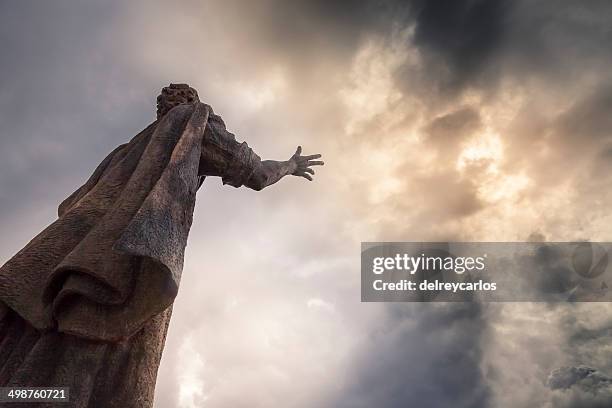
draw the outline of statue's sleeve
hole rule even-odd
[[[199,170],[199,174],[203,176],[217,176],[222,177],[223,184],[228,184],[235,187],[239,187],[245,184],[250,177],[261,162],[260,157],[250,148],[246,142],[239,143],[233,134],[227,130],[225,124],[220,116],[216,115],[209,110],[210,113],[204,136]]]

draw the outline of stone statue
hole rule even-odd
[[[69,387],[70,403],[61,406],[86,407],[152,407],[156,377],[174,301],[179,286],[187,237],[192,221],[196,193],[205,176],[219,176],[224,183],[236,187],[245,186],[258,191],[291,174],[312,180],[312,166],[323,165],[319,155],[301,156],[301,146],[288,161],[263,161],[244,143],[239,143],[211,107],[200,102],[196,90],[185,84],[169,84],[157,99],[157,119],[129,142],[116,148],[104,159],[85,183],[59,205],[57,219],[0,268],[0,386]]]

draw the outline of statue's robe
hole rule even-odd
[[[0,386],[70,386],[70,407],[148,407],[152,405],[156,377],[173,303],[179,286],[187,237],[192,221],[196,193],[205,175],[221,176],[224,183],[237,187],[246,183],[261,161],[246,143],[238,143],[209,105],[197,103],[178,106],[146,128],[129,142],[118,147],[105,158],[85,184],[60,204],[57,219],[0,268]]]

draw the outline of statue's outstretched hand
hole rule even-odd
[[[298,146],[295,154],[291,157],[290,162],[295,163],[295,170],[291,174],[295,176],[303,177],[311,181],[313,180],[311,175],[314,175],[315,173],[311,166],[324,165],[324,161],[313,160],[321,158],[321,154],[317,154],[305,156],[301,156],[301,146]]]

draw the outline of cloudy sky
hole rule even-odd
[[[261,192],[222,186],[220,180],[209,177],[200,191],[181,284],[158,377],[156,407],[291,407],[392,408],[414,404],[425,407],[605,407],[612,398],[611,388],[578,381],[566,390],[546,385],[550,372],[564,366],[588,366],[604,377],[612,375],[612,307],[606,304],[560,305],[528,304],[360,304],[359,251],[361,241],[471,240],[494,241],[612,239],[612,6],[609,1],[527,0],[298,1],[270,0],[85,2],[4,0],[0,4],[0,209],[0,263],[7,260],[56,217],[57,205],[84,181],[107,153],[155,119],[155,97],[168,82],[188,82],[225,120],[229,129],[264,158],[286,160],[300,143],[306,154],[322,153],[326,162],[312,183],[291,177]]]

